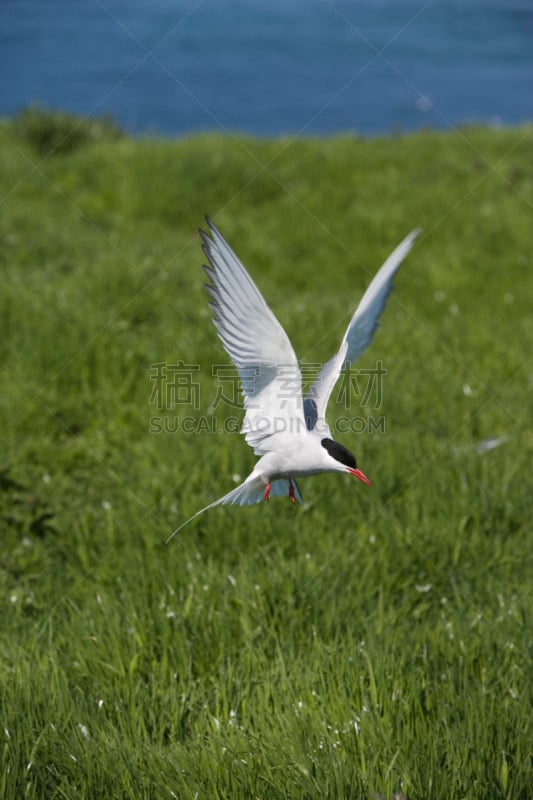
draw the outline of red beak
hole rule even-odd
[[[353,469],[349,468],[349,472],[356,477],[361,481],[369,486],[373,486],[372,485],[370,481],[363,472],[359,469]]]

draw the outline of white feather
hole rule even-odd
[[[287,335],[241,263],[224,239],[213,222],[207,218],[213,239],[202,233],[204,251],[210,264],[204,268],[212,283],[206,287],[212,299],[210,304],[221,341],[238,370],[242,385],[246,412],[242,429],[246,439],[256,454],[261,455],[269,451],[269,439],[278,432],[305,430],[300,370],[296,356]]]
[[[379,324],[379,318],[385,306],[388,295],[392,289],[394,276],[408,252],[409,252],[421,230],[418,228],[411,232],[389,256],[371,282],[353,315],[342,341],[338,352],[325,364],[311,387],[305,400],[305,414],[307,427],[311,430],[316,426],[326,435],[331,435],[325,419],[326,410],[329,398],[344,365],[350,366],[368,347]]]
[[[250,475],[243,483],[230,492],[198,511],[175,529],[165,542],[166,544],[184,527],[195,518],[212,508],[219,505],[236,505],[241,506],[250,505],[263,501],[266,487],[265,483],[261,478]],[[288,496],[289,490],[289,481],[284,479],[279,479],[271,482],[270,485],[269,496]],[[295,499],[300,503],[304,503],[296,481],[291,479]]]
[[[203,248],[209,262],[204,268],[210,280],[207,286],[216,326],[222,343],[238,370],[244,394],[245,416],[242,430],[248,442],[261,457],[246,480],[236,488],[197,512],[174,531],[167,542],[192,520],[209,509],[219,505],[250,505],[263,500],[268,484],[270,496],[285,495],[303,502],[295,478],[325,472],[350,472],[369,484],[369,480],[355,467],[354,454],[339,446],[348,460],[323,445],[323,437],[332,438],[325,419],[327,402],[344,363],[350,364],[366,349],[372,338],[392,284],[392,278],[420,231],[414,230],[393,252],[370,284],[352,318],[337,354],[324,365],[303,404],[300,368],[288,337],[243,266],[211,220],[207,218],[212,238],[202,232]]]

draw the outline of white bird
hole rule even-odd
[[[249,476],[239,486],[199,511],[179,526],[167,541],[198,515],[217,505],[251,505],[273,496],[288,495],[292,502],[303,502],[296,479],[325,472],[349,473],[370,486],[370,481],[357,466],[355,457],[345,446],[334,441],[325,417],[328,400],[343,367],[351,365],[369,345],[375,332],[396,272],[421,230],[413,230],[392,253],[374,277],[352,317],[338,351],[322,368],[307,396],[303,399],[299,364],[288,337],[245,269],[212,221],[206,217],[212,237],[200,230],[204,251],[209,263],[204,269],[210,281],[206,288],[211,298],[210,305],[221,342],[238,370],[244,396],[245,417],[242,429],[247,442],[260,457]]]

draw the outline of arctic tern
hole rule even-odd
[[[168,541],[194,518],[217,505],[251,505],[274,496],[287,495],[292,502],[303,502],[296,479],[325,472],[347,473],[370,485],[370,481],[357,465],[355,457],[345,446],[335,441],[325,418],[328,401],[342,368],[351,366],[370,344],[392,286],[393,277],[418,236],[421,229],[414,229],[392,253],[374,277],[352,317],[338,351],[322,368],[306,397],[302,395],[301,373],[297,358],[288,337],[249,275],[212,220],[205,216],[211,237],[201,230],[202,246],[209,265],[203,266],[210,283],[206,286],[215,325],[223,345],[238,371],[244,396],[245,416],[241,431],[259,459],[248,477],[236,488],[197,512],[174,531]]]

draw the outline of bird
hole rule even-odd
[[[371,482],[357,465],[355,456],[346,446],[334,440],[326,419],[328,401],[343,368],[350,367],[369,345],[376,330],[396,273],[421,231],[417,227],[401,242],[383,264],[369,285],[352,317],[336,354],[324,364],[306,396],[302,392],[301,370],[289,338],[245,268],[210,217],[205,215],[209,233],[199,229],[202,247],[208,263],[203,267],[209,281],[205,286],[214,323],[223,346],[237,369],[244,398],[245,416],[241,431],[259,459],[246,479],[234,489],[198,511],[178,527],[167,539],[167,543],[186,525],[205,511],[220,505],[251,505],[274,496],[287,495],[293,503],[304,502],[296,479],[322,473],[348,473],[371,487]]]

